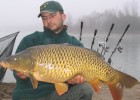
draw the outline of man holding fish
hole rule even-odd
[[[24,37],[19,46],[16,54],[1,60],[0,61],[0,65],[5,68],[9,68],[14,70],[14,75],[16,79],[16,87],[13,93],[13,100],[91,100],[93,92],[92,88],[97,92],[99,92],[104,83],[109,87],[113,100],[122,100],[124,86],[126,88],[131,88],[139,83],[137,79],[125,73],[111,67],[111,65],[106,62],[100,54],[93,50],[85,48],[83,46],[77,39],[67,34],[66,30],[66,26],[62,25],[67,15],[64,14],[62,6],[56,1],[48,1],[41,5],[40,9],[40,13],[37,17],[41,17],[43,22],[44,28],[44,32],[36,32]],[[63,44],[67,42],[69,44]]]
[[[43,26],[44,26],[44,30],[43,32],[39,32],[37,31],[23,38],[17,49],[16,53],[18,53],[30,47],[39,45],[50,44],[57,44],[68,43],[73,45],[82,46],[83,48],[83,44],[81,44],[75,37],[67,35],[67,26],[63,25],[64,22],[66,18],[63,8],[59,2],[55,1],[48,1],[46,2],[40,6],[40,14],[37,16],[42,18]],[[13,93],[13,95],[12,99],[15,100],[91,100],[93,92],[93,91],[90,85],[84,81],[84,79],[82,76],[78,75],[67,81],[68,85],[69,83],[69,88],[68,92],[67,92],[61,96],[58,95],[53,84],[43,82],[39,82],[38,87],[37,89],[33,89],[33,87],[30,79],[26,75],[21,72],[14,71],[14,76],[16,80],[16,87]]]

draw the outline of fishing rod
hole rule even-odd
[[[114,22],[111,27],[110,31],[106,39],[106,43],[107,43],[111,32],[114,26]],[[105,48],[103,56],[104,56],[106,52],[108,52],[107,48],[108,50],[109,48],[107,45],[106,48]]]
[[[118,51],[121,52],[122,48],[117,46],[121,43],[122,39],[124,36],[126,32],[130,26],[130,24],[128,24],[124,32],[120,38],[116,46],[112,52],[108,60],[108,62],[110,65],[112,61],[111,58],[118,48]]]
[[[79,41],[80,40],[81,41],[82,32],[83,28],[83,22],[81,22],[80,33]]]
[[[106,38],[105,43],[107,43],[109,39],[110,33],[112,32],[114,25],[114,23],[112,23],[110,30]],[[104,51],[103,57],[107,51],[108,47],[104,47],[104,45],[101,52],[101,55]]]
[[[111,27],[108,35],[106,39],[106,42],[108,42],[109,37],[112,30],[114,26],[114,22]]]
[[[97,34],[97,29],[95,29],[94,34],[93,40],[91,46],[91,51],[92,49],[94,44],[95,38],[95,37]]]

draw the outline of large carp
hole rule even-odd
[[[68,85],[66,82],[71,79],[77,75],[79,75],[83,76],[86,81],[90,83],[94,90],[97,92],[99,91],[103,83],[107,84],[110,90],[114,100],[120,100],[122,99],[122,95],[123,87],[130,88],[139,82],[138,81],[138,80],[133,77],[129,75],[119,71],[113,68],[107,63],[104,60],[101,55],[96,52],[92,50],[76,46],[63,44],[51,44],[49,45],[43,45],[31,47],[21,52],[0,61],[0,65],[4,67],[5,68],[9,68],[17,71],[22,72],[30,78],[33,85],[33,88],[36,89],[38,85],[38,81],[53,83],[59,95],[61,95],[68,91]]]

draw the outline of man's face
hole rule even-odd
[[[66,17],[65,14],[61,13],[59,11],[55,13],[53,13],[45,12],[41,14],[42,19],[43,23],[44,26],[50,29],[56,33],[58,33],[62,30],[63,26],[63,23]]]

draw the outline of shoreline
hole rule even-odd
[[[11,100],[12,94],[13,91],[15,87],[15,83],[0,83],[0,100]],[[140,100],[140,83],[136,85],[132,88],[130,89],[128,89],[124,88],[123,95],[123,99],[121,100]],[[106,85],[102,87],[99,93],[95,93],[94,91],[93,98],[92,100],[112,100],[112,97],[108,87]]]

